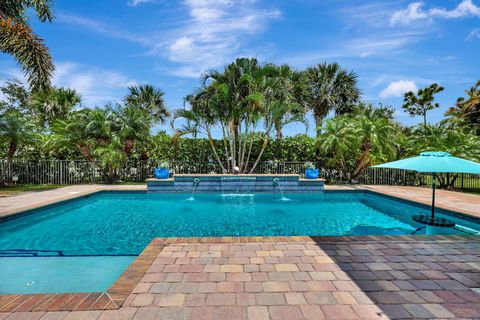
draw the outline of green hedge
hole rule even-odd
[[[207,139],[178,138],[176,139],[166,134],[160,134],[153,137],[150,150],[148,152],[151,159],[159,160],[180,161],[214,161],[215,159],[210,145]],[[262,160],[295,161],[315,161],[315,139],[306,135],[300,135],[293,137],[286,137],[280,140],[271,140],[262,157]],[[254,162],[260,151],[262,141],[258,141],[253,145],[251,159]],[[215,140],[215,144],[219,153],[223,156],[223,142],[219,140]]]
[[[156,160],[181,161],[215,161],[211,147],[207,139],[199,138],[175,138],[165,133],[160,133],[150,138],[147,142],[136,143],[135,150],[129,160],[145,160],[149,159]],[[294,137],[286,137],[280,140],[271,140],[262,157],[262,161],[274,160],[283,161],[315,161],[315,139],[306,135],[299,135]],[[72,147],[68,148],[66,147],[53,150],[47,150],[44,146],[44,139],[39,139],[35,143],[28,145],[19,145],[14,159],[31,160],[49,159],[64,160],[85,160],[76,148]],[[259,153],[263,140],[259,139],[253,146],[250,161],[253,162]],[[8,146],[6,143],[0,143],[0,159],[5,159]],[[218,151],[222,157],[224,152],[223,141],[219,140],[214,140]]]

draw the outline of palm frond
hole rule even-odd
[[[47,89],[50,85],[50,80],[53,74],[54,70],[53,60],[49,53],[48,48],[43,44],[43,39],[33,33],[32,29],[28,26],[20,22],[16,22],[10,18],[4,19],[0,18],[0,50],[13,56],[17,61],[23,70],[32,89],[37,90]]]

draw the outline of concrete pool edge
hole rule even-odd
[[[400,243],[421,242],[444,243],[478,241],[478,236],[461,235],[457,236],[452,235],[444,236],[440,235],[430,236],[420,236],[307,236],[253,237],[227,237],[155,238],[129,266],[126,270],[106,292],[69,293],[49,294],[0,294],[0,312],[61,311],[115,310],[121,307],[147,272],[164,248],[169,245],[182,244],[194,244],[198,245],[207,244],[264,243],[280,244],[299,243],[320,243],[324,244],[353,243],[357,242],[368,243],[383,242]]]
[[[4,219],[12,216],[48,206],[59,204],[72,200],[78,199],[86,196],[105,191],[146,191],[146,185],[78,185],[62,187],[57,189],[39,192],[24,194],[11,197],[0,198],[0,222]]]

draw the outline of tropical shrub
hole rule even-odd
[[[480,80],[478,80],[474,86],[469,89],[465,91],[467,96],[458,98],[455,107],[448,109],[445,115],[448,117],[446,121],[452,123],[455,125],[466,129],[475,133],[480,136]]]
[[[354,109],[353,113],[339,116],[327,121],[318,140],[318,145],[322,156],[325,160],[325,167],[332,168],[340,171],[347,180],[355,180],[368,166],[395,159],[399,148],[401,144],[402,133],[399,124],[393,121],[390,115],[388,108],[375,108],[370,105],[365,105],[361,104]]]
[[[448,152],[455,156],[475,161],[480,161],[480,137],[472,133],[465,132],[456,127],[442,124],[437,125],[417,126],[409,136],[408,139],[407,149],[410,156],[418,155],[422,151],[441,151]],[[446,188],[453,189],[455,182],[459,174],[450,174],[443,176],[439,176],[440,188]]]

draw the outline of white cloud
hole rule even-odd
[[[138,85],[138,82],[119,72],[85,65],[73,62],[57,62],[54,76],[52,80],[53,85],[59,87],[68,87],[79,92],[82,98],[82,106],[89,107],[101,106],[116,101],[120,101],[126,93],[128,86]],[[7,80],[14,79],[20,80],[24,85],[28,85],[22,72],[17,68],[0,68],[0,86],[4,84]]]
[[[137,82],[120,73],[115,71],[86,66],[71,62],[56,63],[56,70],[53,82],[54,86],[69,87],[75,89],[82,95],[82,104],[87,107],[92,107],[112,102],[115,100],[120,100],[125,91],[128,86],[136,85]]]
[[[113,24],[88,18],[63,13],[59,14],[59,20],[64,23],[73,24],[107,36],[127,40],[141,44],[148,48],[147,55],[160,57],[174,64],[161,69],[171,74],[183,77],[198,77],[204,71],[224,65],[243,53],[252,51],[247,48],[249,39],[257,35],[266,29],[270,21],[279,17],[282,13],[277,9],[263,9],[257,4],[257,0],[184,0],[181,7],[175,10],[187,10],[188,18],[172,18],[167,26],[159,30],[152,30],[144,34],[133,33]],[[146,0],[131,0],[131,5],[139,5]]]
[[[413,2],[408,5],[407,8],[399,10],[393,13],[390,18],[390,24],[394,25],[397,24],[403,24],[405,25],[415,21],[425,20],[430,21],[436,18],[454,19],[456,18],[480,16],[480,7],[476,6],[471,0],[463,0],[458,6],[451,10],[440,7],[435,7],[428,10],[423,10],[424,2]]]
[[[380,32],[372,32],[367,35],[355,37],[353,36],[342,38],[338,38],[330,49],[298,53],[281,57],[281,63],[290,63],[298,67],[303,67],[323,61],[328,60],[334,60],[350,58],[370,58],[375,57],[390,58],[404,52],[405,47],[420,40],[424,35],[422,31],[415,32],[390,32],[386,33]]]
[[[146,3],[154,2],[156,0],[130,0],[126,3],[130,6],[136,6]]]
[[[395,81],[390,83],[386,88],[382,90],[380,94],[380,98],[396,97],[400,97],[404,95],[404,93],[408,92],[409,91],[417,91],[418,89],[414,81],[408,80],[398,80],[400,81]]]
[[[444,8],[434,8],[430,10],[430,15],[434,17],[452,18],[456,18],[472,16],[480,16],[480,7],[476,6],[471,0],[463,0],[456,8],[452,10],[448,10]]]
[[[476,38],[480,39],[480,28],[476,28],[472,29],[468,37],[467,38],[468,40],[473,39],[478,39]]]
[[[413,21],[417,20],[428,19],[428,14],[421,10],[423,3],[421,2],[416,2],[414,3],[410,3],[407,8],[394,12],[391,17],[390,22],[392,24],[407,24]]]
[[[418,41],[416,40],[424,34],[420,32],[402,32],[400,33],[393,33],[383,34],[385,33],[372,34],[362,37],[351,39],[343,45],[347,53],[354,56],[365,57],[390,53],[393,51],[398,50],[413,42]]]
[[[172,36],[165,42],[154,47],[150,53],[156,55],[166,55],[168,59],[176,65],[169,73],[184,77],[198,77],[202,72],[222,65],[230,61],[239,54],[241,48],[249,37],[254,36],[265,29],[270,20],[280,17],[280,12],[276,10],[264,10],[257,8],[255,0],[186,0],[184,4],[190,17],[183,22],[182,26],[172,32]]]
[[[150,44],[151,40],[147,37],[127,31],[123,30],[117,26],[112,25],[104,22],[89,18],[74,15],[65,13],[61,13],[57,15],[57,20],[63,23],[70,24],[86,28],[95,32],[105,34],[110,37],[122,39],[146,45]]]

